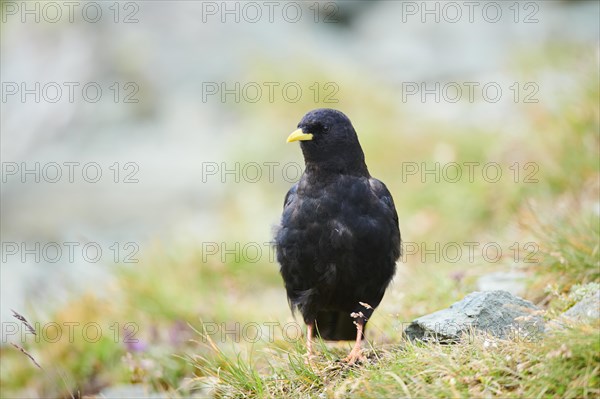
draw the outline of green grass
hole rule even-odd
[[[194,389],[207,389],[218,397],[281,397],[285,396],[332,397],[455,397],[497,397],[501,398],[538,397],[596,397],[600,392],[600,342],[597,338],[597,325],[588,325],[550,333],[543,340],[534,342],[496,339],[477,335],[456,345],[423,344],[404,341],[367,351],[369,359],[366,365],[349,366],[337,360],[344,352],[337,348],[319,347],[320,356],[309,364],[304,361],[302,345],[268,351],[255,350],[251,355],[252,359],[239,355],[235,357],[227,356],[215,345],[212,358],[197,357],[192,360],[201,374],[194,382]],[[258,373],[262,361],[262,374]]]

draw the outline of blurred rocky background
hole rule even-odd
[[[599,4],[595,1],[478,2],[471,7],[459,2],[360,1],[314,2],[227,2],[157,1],[91,2],[25,2],[1,1],[1,222],[2,248],[0,314],[3,323],[14,322],[11,308],[47,321],[83,296],[119,298],[141,280],[139,292],[151,291],[136,305],[141,313],[168,312],[162,306],[170,301],[196,318],[211,314],[201,302],[203,297],[229,296],[218,312],[224,319],[238,320],[227,311],[243,302],[278,320],[290,318],[269,244],[287,190],[298,178],[302,161],[300,149],[284,141],[306,111],[317,107],[339,108],[351,118],[363,144],[371,173],[385,181],[396,200],[404,240],[434,247],[436,242],[498,241],[511,257],[512,233],[532,221],[511,219],[529,202],[547,204],[544,195],[554,195],[558,204],[567,201],[563,194],[587,187],[591,191],[578,204],[596,216],[600,205],[593,184],[598,171],[589,160],[597,156],[594,125],[580,124],[581,134],[569,132],[569,122],[583,116],[595,122],[598,78]],[[424,289],[408,298],[400,282],[387,294],[382,313],[403,307],[406,317],[440,309],[482,277],[486,289],[512,289],[497,285],[488,273],[518,275],[520,294],[527,274],[518,261],[457,267],[445,259],[423,258],[421,247],[399,267],[398,279],[411,278]],[[474,182],[463,177],[458,183],[406,170],[408,164],[419,167],[437,163],[498,162],[504,174],[500,184],[491,184],[477,175]],[[198,275],[208,263],[214,265],[214,275],[233,276],[233,284]],[[536,163],[535,184],[523,184],[527,162]],[[428,290],[426,281],[432,270],[439,274],[440,292]],[[169,293],[151,305],[153,294],[163,289]],[[175,310],[171,318],[188,321]],[[515,179],[514,162],[522,175]],[[3,327],[3,344],[10,342]]]

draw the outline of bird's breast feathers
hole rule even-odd
[[[304,177],[291,192],[287,199],[280,227],[286,229],[294,231],[310,241],[317,243],[322,247],[350,249],[359,241],[369,240],[372,236],[379,238],[391,233],[391,211],[383,203],[375,191],[372,183],[368,177],[343,176],[326,184],[309,184]],[[291,234],[290,238],[298,238],[297,234]]]

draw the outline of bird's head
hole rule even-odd
[[[317,166],[321,169],[332,169],[342,172],[349,172],[358,169],[367,169],[364,165],[364,155],[356,133],[348,117],[341,112],[333,109],[322,108],[310,111],[302,118],[296,130],[288,136],[287,142],[300,141],[305,161],[307,165]]]

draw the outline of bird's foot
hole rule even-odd
[[[341,360],[344,362],[348,364],[348,365],[352,365],[358,363],[366,362],[367,359],[362,352],[362,351],[363,350],[354,348],[349,354],[348,356]]]
[[[304,361],[305,365],[310,366],[312,366],[316,358],[316,355],[311,352],[307,352],[305,355],[305,359]]]

